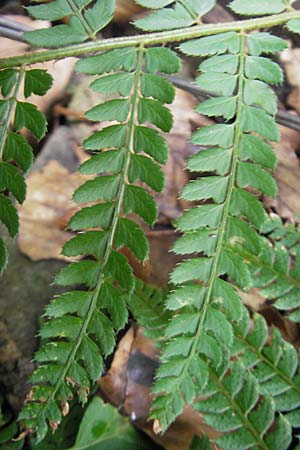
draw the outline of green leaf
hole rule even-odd
[[[8,262],[8,255],[6,246],[2,238],[0,238],[0,274],[2,274],[6,267]]]
[[[152,97],[164,103],[172,103],[174,99],[175,95],[175,90],[172,84],[163,78],[159,76],[151,74],[143,74],[142,79],[141,89],[143,97]]]
[[[177,288],[177,289],[169,294],[167,299],[166,308],[170,310],[177,310],[185,307],[186,306],[193,306],[198,309],[202,306],[206,289],[202,286],[194,284],[196,285],[188,285]]]
[[[5,159],[8,161],[15,161],[24,172],[28,171],[32,165],[34,154],[33,156],[33,151],[31,147],[23,136],[19,135],[19,134],[8,131],[6,140],[5,145]]]
[[[282,0],[265,0],[262,2],[259,0],[251,0],[251,3],[244,0],[235,0],[230,3],[230,8],[235,12],[242,15],[251,15],[255,16],[264,15],[277,14],[283,11],[287,8],[287,4]]]
[[[169,49],[165,47],[156,47],[147,49],[146,54],[146,60],[145,71],[151,73],[160,72],[170,74],[175,73],[179,71],[181,67],[181,60],[177,57],[176,53]]]
[[[293,20],[289,20],[286,25],[289,30],[295,33],[299,34],[300,32],[300,20],[298,19],[291,19]]]
[[[135,283],[132,267],[129,265],[125,256],[115,251],[112,251],[109,256],[108,262],[105,266],[105,275],[110,276],[119,283],[120,287],[124,289],[130,293],[133,291]]]
[[[70,450],[108,450],[133,450],[138,448],[140,450],[154,450],[159,448],[144,435],[137,431],[126,418],[122,417],[114,407],[109,404],[105,404],[100,397],[94,397],[84,414],[74,446]]]
[[[207,226],[213,228],[217,228],[219,225],[221,220],[223,209],[223,205],[207,204],[204,205],[196,206],[187,211],[178,219],[177,224],[178,228],[182,231],[189,231],[198,229]]]
[[[258,108],[249,106],[245,106],[242,111],[241,124],[241,130],[244,132],[252,131],[271,141],[279,141],[280,137],[279,130],[276,123],[273,118],[264,111]]]
[[[66,314],[72,314],[76,313],[82,317],[86,312],[90,302],[92,294],[91,292],[75,290],[60,295],[54,298],[46,307],[45,314],[50,317],[60,317]]]
[[[108,172],[116,173],[120,173],[124,162],[124,152],[119,150],[109,150],[107,151],[103,151],[99,154],[93,156],[82,164],[79,169],[80,173],[85,174],[94,174]]]
[[[88,332],[94,334],[98,344],[104,356],[107,357],[113,351],[115,344],[115,335],[112,324],[109,318],[101,312],[99,311],[94,313],[94,314],[88,328]]]
[[[44,94],[51,88],[53,81],[52,76],[45,70],[37,69],[33,69],[25,72],[24,90],[24,94],[25,98],[29,97],[32,93],[40,96],[46,95]]]
[[[206,91],[219,95],[230,96],[233,94],[236,87],[237,77],[234,75],[224,73],[212,72],[206,72],[197,77],[196,81],[200,88]]]
[[[84,11],[83,15],[85,19],[92,29],[94,33],[96,33],[105,27],[112,19],[115,7],[115,0],[102,0],[101,2],[97,1],[92,7]]]
[[[214,171],[220,175],[224,175],[228,172],[230,165],[232,155],[231,150],[227,150],[219,148],[212,148],[208,149],[202,150],[195,155],[189,158],[187,162],[187,167],[190,171],[197,172],[209,172]]]
[[[240,160],[250,160],[254,161],[267,168],[274,169],[276,165],[276,156],[274,151],[272,147],[268,144],[258,137],[253,135],[247,134],[243,134],[240,143],[239,154]]]
[[[162,105],[159,101],[150,99],[141,98],[139,103],[138,114],[138,119],[140,124],[144,123],[149,122],[155,125],[163,131],[168,132],[172,127],[173,123],[173,119],[171,114],[169,110]]]
[[[117,71],[123,70],[130,71],[134,68],[136,61],[136,49],[131,47],[127,47],[129,48],[115,49],[102,54],[82,59],[76,63],[75,67],[77,72],[84,73],[92,75],[97,75]]]
[[[234,117],[236,110],[236,103],[237,99],[234,97],[218,97],[216,98],[211,98],[199,104],[196,109],[200,113],[206,115],[210,117],[215,115],[216,117],[221,116],[228,120]]]
[[[137,20],[134,22],[135,26],[143,30],[148,31],[173,30],[172,29],[187,27],[191,26],[194,22],[194,20],[185,7],[178,2],[176,2],[174,8],[164,8],[142,18]]]
[[[126,185],[124,200],[124,213],[127,214],[133,212],[140,216],[147,224],[152,225],[156,221],[157,217],[157,207],[151,195],[144,189],[140,187],[136,186]]]
[[[17,73],[15,69],[5,69],[0,71],[0,80],[1,92],[3,97],[7,97],[12,91],[16,83],[17,77]]]
[[[99,307],[108,309],[111,319],[113,325],[116,330],[122,329],[126,324],[128,317],[128,313],[125,300],[125,296],[122,296],[121,292],[115,287],[111,284],[106,282],[102,285],[97,301]]]
[[[216,230],[208,230],[202,229],[194,232],[187,233],[183,236],[177,239],[174,245],[172,250],[177,254],[183,254],[204,253],[208,256],[210,256],[214,253],[216,245]]]
[[[79,284],[86,284],[89,288],[93,288],[96,284],[100,269],[99,263],[95,261],[87,260],[76,262],[70,264],[64,268],[56,275],[55,280],[55,284],[63,286],[67,286]]]
[[[124,72],[125,73],[119,73],[108,75],[103,76],[97,79],[91,84],[91,88],[96,92],[107,94],[118,94],[122,96],[128,96],[132,88],[133,78],[133,74]]]
[[[281,68],[275,63],[269,59],[263,57],[253,56],[247,56],[245,63],[245,73],[248,78],[253,79],[258,79],[267,83],[272,84],[281,84],[283,80],[283,74]]]
[[[228,248],[224,248],[221,254],[218,265],[218,272],[221,276],[221,274],[226,274],[231,277],[234,282],[243,289],[251,287],[251,278],[250,273],[247,267],[239,257]]]
[[[23,35],[24,39],[30,44],[37,47],[52,48],[60,48],[62,41],[66,45],[75,44],[80,43],[86,40],[87,36],[85,31],[82,26],[78,18],[73,16],[68,25],[57,25],[51,28],[31,31],[26,31]]]
[[[44,322],[39,332],[40,338],[52,338],[57,337],[69,339],[74,340],[78,335],[82,326],[82,319],[77,317],[65,315],[64,317],[53,318],[46,322]]]
[[[85,115],[88,119],[95,121],[111,121],[116,119],[120,122],[124,122],[127,118],[129,113],[130,105],[130,101],[127,99],[113,99],[101,104],[94,107],[86,112]]]
[[[230,211],[232,215],[242,215],[249,219],[259,230],[264,223],[266,219],[266,214],[262,205],[259,201],[253,194],[242,189],[235,188],[233,191],[230,207]]]
[[[254,105],[259,106],[265,110],[268,114],[275,115],[277,111],[277,100],[276,96],[274,92],[268,85],[263,82],[256,80],[252,80],[246,79],[244,87],[244,100],[247,105]]]
[[[19,225],[19,221],[17,212],[10,199],[1,194],[0,195],[0,219],[2,223],[6,226],[11,237],[14,237],[18,232]]]
[[[212,262],[212,258],[195,258],[188,260],[184,261],[176,266],[172,273],[170,278],[172,283],[177,284],[181,284],[185,282],[195,280],[199,280],[203,282],[207,282],[209,278],[211,270]]]
[[[124,218],[120,218],[117,225],[114,243],[117,249],[125,246],[130,249],[134,253],[138,260],[142,261],[148,258],[149,249],[148,242],[143,231],[139,225],[132,221],[128,219]]]
[[[100,176],[92,180],[88,181],[74,191],[73,200],[78,203],[85,202],[89,202],[103,199],[109,202],[115,199],[117,194],[120,180],[119,176],[115,175],[109,176]]]
[[[4,162],[0,162],[0,191],[3,191],[7,189],[12,193],[18,202],[22,204],[25,199],[26,193],[26,186],[24,178],[20,174],[16,167],[8,163]]]
[[[170,4],[174,2],[174,0],[137,0],[136,3],[146,8],[157,9],[159,9]]]
[[[181,196],[183,199],[191,201],[198,200],[204,200],[211,199],[217,203],[221,203],[224,201],[227,191],[228,179],[227,177],[212,176],[208,177],[204,177],[197,180],[190,181],[187,185],[183,188]]]
[[[86,207],[80,210],[72,216],[68,224],[68,228],[72,230],[82,230],[88,228],[94,228],[101,227],[106,230],[110,225],[112,219],[114,207],[113,203],[104,203],[88,207]]]
[[[221,33],[217,35],[204,37],[199,39],[192,40],[184,43],[180,45],[180,49],[183,53],[194,56],[207,56],[211,55],[220,54],[227,52],[235,54],[239,52],[239,38],[236,32],[227,32],[225,33]]]
[[[238,60],[238,55],[230,55],[226,54],[222,55],[213,56],[204,60],[199,67],[200,72],[215,72],[232,74],[233,75],[237,73],[239,58]]]
[[[239,296],[233,286],[227,282],[219,278],[214,281],[213,287],[212,296],[215,302],[222,305],[226,312],[226,316],[233,321],[238,322],[242,317],[244,310],[242,302]]]
[[[82,341],[79,351],[79,359],[83,360],[86,368],[93,382],[97,382],[101,375],[103,368],[103,361],[101,356],[99,350],[98,346],[94,342],[94,341],[87,336],[85,336]]]
[[[106,232],[102,231],[87,231],[76,236],[65,243],[62,250],[62,254],[66,256],[89,255],[95,255],[99,259],[103,256],[106,248],[108,236]]]
[[[256,164],[241,162],[239,165],[237,179],[237,183],[239,187],[247,187],[251,186],[257,189],[266,195],[274,197],[277,193],[277,188],[276,183],[273,177],[266,171]]]
[[[14,126],[17,131],[25,127],[33,133],[35,137],[39,140],[43,138],[46,132],[46,121],[44,115],[39,111],[35,105],[28,103],[18,101],[16,107],[14,122]]]
[[[130,183],[134,183],[139,180],[147,184],[151,188],[157,192],[162,192],[164,185],[164,175],[160,168],[158,164],[156,163],[150,158],[140,155],[132,154],[130,161],[128,176]]]
[[[255,33],[249,34],[247,38],[248,44],[249,53],[254,56],[258,56],[263,53],[276,53],[283,50],[287,47],[287,42],[283,39],[265,32]]]
[[[237,244],[240,245],[248,251],[253,254],[259,254],[261,246],[260,240],[258,235],[255,230],[244,221],[238,218],[234,217],[230,217],[228,220],[228,225],[226,231],[226,242],[233,246]]]
[[[109,148],[119,148],[124,146],[126,141],[127,129],[125,125],[121,125],[112,125],[105,128],[95,133],[86,139],[83,143],[85,149],[90,150],[99,150]]]
[[[137,153],[143,151],[151,156],[158,162],[163,164],[166,163],[168,156],[168,146],[166,140],[161,136],[154,130],[147,127],[141,126],[135,127],[134,144],[134,149]]]
[[[206,126],[197,130],[193,135],[192,140],[193,143],[199,145],[219,145],[225,148],[227,148],[231,146],[233,142],[234,130],[233,125],[216,124],[216,125]]]
[[[72,9],[66,0],[55,0],[47,4],[43,4],[35,6],[30,6],[26,8],[29,14],[36,19],[55,21],[61,19],[65,16],[72,14]]]

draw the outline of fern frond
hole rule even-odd
[[[98,75],[91,88],[99,92],[122,93],[122,98],[105,101],[88,111],[85,116],[95,121],[110,121],[119,122],[99,130],[83,142],[85,149],[92,152],[91,158],[80,166],[79,171],[85,174],[102,174],[86,182],[75,191],[73,198],[78,203],[97,202],[91,206],[85,206],[70,219],[69,228],[82,231],[65,244],[62,253],[67,256],[89,255],[89,259],[71,263],[56,276],[56,283],[64,286],[85,285],[87,290],[73,290],[54,299],[46,309],[46,320],[40,331],[42,345],[35,358],[39,365],[32,375],[31,380],[35,385],[32,392],[32,400],[26,404],[20,416],[26,427],[36,431],[39,440],[43,438],[50,424],[54,429],[61,420],[61,405],[66,403],[73,395],[75,386],[81,401],[85,401],[90,385],[100,377],[104,364],[103,359],[113,351],[116,332],[124,327],[127,320],[126,302],[130,304],[135,285],[133,271],[126,258],[119,250],[126,246],[142,262],[148,257],[148,243],[141,227],[126,216],[133,213],[150,225],[156,220],[157,209],[152,197],[140,182],[159,192],[163,186],[163,176],[159,165],[167,158],[167,143],[154,128],[148,128],[145,123],[149,123],[168,132],[172,125],[171,113],[161,102],[161,79],[154,73],[169,71],[170,66],[179,69],[179,61],[176,55],[166,48],[146,49],[142,46],[138,48],[122,49],[83,59],[77,63],[76,71]],[[174,95],[174,89],[163,80],[168,89],[163,96],[163,101],[172,102]]]
[[[35,137],[39,140],[43,137],[46,131],[46,121],[44,115],[31,103],[18,101],[18,95],[24,80],[24,94],[25,98],[29,97],[32,93],[43,96],[52,85],[52,77],[44,70],[33,69],[28,71],[11,69],[0,70],[0,85],[3,98],[0,102],[0,221],[6,226],[11,237],[17,236],[19,223],[17,211],[10,198],[4,193],[7,191],[12,194],[18,203],[22,204],[25,199],[26,193],[26,185],[22,172],[28,171],[31,166],[33,159],[33,152],[31,147],[23,136],[17,133],[24,127],[31,131]],[[0,273],[5,269],[7,262],[7,250],[4,242],[0,237]],[[13,125],[13,132],[10,129],[11,122]]]
[[[275,405],[271,397],[260,397],[258,381],[238,360],[229,364],[225,364],[218,368],[210,368],[208,382],[201,395],[201,399],[194,403],[194,408],[203,415],[206,423],[220,432],[221,436],[215,439],[216,444],[224,450],[238,448],[242,450],[252,448],[279,450],[287,449],[291,440],[291,428],[287,419],[281,415],[275,418]]]
[[[215,347],[214,361],[217,365],[210,363],[208,369],[208,382],[204,390],[198,392],[199,399],[195,402],[194,407],[202,413],[207,424],[219,431],[221,436],[217,442],[220,448],[248,448],[253,444],[259,448],[282,449],[287,447],[290,438],[288,421],[292,427],[299,427],[300,386],[299,381],[299,359],[296,351],[293,346],[284,340],[277,329],[272,329],[272,337],[270,342],[269,332],[266,322],[261,314],[255,314],[252,322],[247,309],[244,306],[241,320],[233,324],[234,340],[229,360],[224,360],[222,366],[218,365],[218,359],[221,353],[222,349]],[[157,338],[152,332],[157,328],[164,329],[173,318],[167,316],[160,301],[162,295],[161,291],[156,291],[154,301],[151,300],[151,288],[140,283],[140,288],[132,298],[135,311],[134,315],[139,324],[144,327],[144,333],[150,337]],[[274,424],[277,411],[284,414],[284,419],[280,418],[277,424],[277,430],[279,436],[279,444],[275,443]],[[281,426],[285,432],[280,432]],[[267,413],[268,419],[263,417]],[[180,341],[184,344],[184,338]]]
[[[95,39],[96,34],[110,22],[113,16],[115,5],[115,0],[53,0],[44,4],[27,7],[27,10],[34,19],[38,19],[52,21],[57,21],[62,19],[68,17],[68,24],[55,25],[51,28],[36,30],[24,33],[24,37],[31,45],[48,48],[57,47],[64,45],[80,43],[90,39]]]
[[[273,304],[277,308],[287,313],[290,320],[300,322],[300,302],[299,298],[300,280],[300,273],[299,269],[300,259],[300,234],[298,228],[291,224],[284,226],[279,218],[278,219],[268,220],[261,231],[268,234],[267,238],[262,236],[260,246],[261,248],[259,254],[253,255],[254,254],[237,243],[232,246],[234,252],[240,255],[248,266],[252,280],[252,287],[257,288],[261,296]]]
[[[255,313],[252,324],[248,312],[245,308],[243,319],[234,326],[235,341],[233,347],[232,356],[237,357],[244,365],[256,378],[259,384],[259,391],[261,395],[270,396],[274,401],[276,410],[285,414],[285,418],[289,420],[292,427],[300,427],[300,384],[299,361],[298,355],[296,350],[293,346],[283,339],[278,329],[272,327],[272,335],[270,339],[266,322],[262,315]]]
[[[153,31],[170,30],[178,28],[188,27],[200,23],[201,17],[211,10],[216,5],[216,0],[160,0],[137,0],[136,2],[142,6],[156,10],[155,12],[141,19],[135,21],[136,26],[146,31]]]
[[[162,365],[158,370],[154,393],[163,393],[154,400],[151,417],[157,419],[163,431],[182,410],[185,403],[191,403],[199,391],[206,385],[209,374],[209,360],[214,359],[216,367],[221,364],[226,352],[230,354],[233,337],[232,321],[237,321],[241,318],[242,308],[241,301],[232,286],[223,280],[224,274],[244,290],[252,286],[252,278],[248,266],[241,257],[232,251],[227,243],[239,242],[251,254],[259,255],[260,241],[258,233],[266,218],[266,213],[254,194],[246,190],[250,187],[264,194],[274,196],[278,192],[270,170],[276,165],[273,150],[266,140],[278,141],[279,134],[274,117],[276,110],[272,92],[267,83],[280,83],[282,79],[281,68],[260,53],[280,51],[284,44],[281,39],[260,33],[247,37],[242,33],[228,32],[187,42],[181,45],[181,50],[190,55],[209,57],[198,66],[201,73],[197,81],[202,88],[220,96],[202,103],[197,109],[201,113],[211,116],[220,116],[231,122],[209,126],[196,131],[192,139],[192,143],[207,147],[189,160],[188,165],[189,170],[205,173],[213,170],[214,176],[204,176],[191,182],[183,189],[182,196],[185,200],[206,201],[185,212],[176,224],[183,235],[174,246],[174,251],[179,254],[199,254],[194,258],[185,260],[174,269],[170,280],[176,285],[181,285],[169,297],[166,308],[178,311],[167,328],[165,335],[169,342],[161,357]],[[258,83],[267,95],[258,97],[251,83]]]

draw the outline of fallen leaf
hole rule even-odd
[[[206,434],[213,438],[217,436],[216,432],[203,423],[202,416],[190,407],[186,407],[183,412],[169,428],[164,435],[158,435],[153,432],[153,421],[148,421],[151,399],[150,389],[154,376],[155,371],[158,366],[158,354],[153,342],[144,336],[141,328],[136,328],[132,326],[121,340],[115,353],[113,361],[110,369],[98,382],[101,395],[104,399],[117,407],[125,415],[129,416],[133,424],[144,431],[158,444],[162,446],[167,450],[188,450],[190,444],[195,434],[199,436]]]
[[[72,195],[75,189],[83,183],[84,179],[89,179],[77,173],[71,173],[56,161],[53,160],[48,162],[42,170],[34,170],[27,179],[27,198],[23,204],[19,209],[20,221],[20,227],[18,239],[19,250],[34,260],[54,258],[65,260],[71,260],[61,255],[61,249],[64,244],[72,235],[64,229],[68,218],[78,209],[78,205],[71,201]]]

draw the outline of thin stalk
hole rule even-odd
[[[18,93],[25,73],[23,69],[21,69],[18,74],[18,75],[15,86],[12,96],[8,101],[9,105],[7,110],[5,119],[0,135],[0,160],[2,160],[5,146],[6,139],[10,124],[15,108],[15,107],[17,100]]]
[[[56,59],[56,60],[71,56],[78,56],[88,53],[92,53],[127,47],[143,45],[146,46],[171,42],[178,42],[199,37],[218,34],[230,31],[237,31],[237,32],[254,30],[262,28],[268,28],[285,23],[292,19],[300,19],[300,10],[259,18],[216,24],[202,24],[197,26],[163,32],[116,38],[112,38],[68,46],[62,48],[36,52],[13,57],[0,59],[0,69],[48,61]]]
[[[95,35],[92,29],[86,19],[83,17],[81,8],[78,7],[75,0],[67,0],[67,2],[75,15],[77,16],[85,29],[88,35],[91,39],[95,40]]]
[[[126,149],[126,154],[122,172],[122,176],[120,180],[120,188],[118,194],[108,238],[104,255],[101,269],[96,286],[93,293],[87,313],[85,317],[81,328],[76,339],[76,342],[69,355],[62,371],[51,394],[48,398],[48,401],[54,401],[61,384],[65,379],[72,363],[75,359],[78,350],[86,333],[96,307],[99,295],[104,279],[104,270],[112,250],[116,229],[121,212],[124,198],[126,183],[130,161],[130,157],[133,151],[133,144],[136,114],[138,105],[140,85],[144,52],[142,45],[138,51],[137,60],[137,65],[135,75],[135,81],[132,94],[132,106],[127,124],[128,124],[128,129]]]
[[[178,0],[178,4],[179,2],[186,10],[194,20],[195,22],[199,23],[199,18],[196,12],[183,0]]]

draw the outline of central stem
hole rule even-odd
[[[0,69],[13,67],[47,61],[60,59],[71,56],[77,56],[89,53],[105,51],[113,49],[143,45],[145,46],[149,45],[179,42],[194,38],[218,34],[230,31],[247,31],[256,30],[262,28],[268,28],[285,23],[292,19],[300,19],[300,11],[293,11],[275,15],[268,16],[261,18],[250,19],[216,24],[203,24],[191,27],[169,31],[132,36],[97,40],[97,41],[73,45],[51,50],[35,52],[13,57],[0,59]]]

